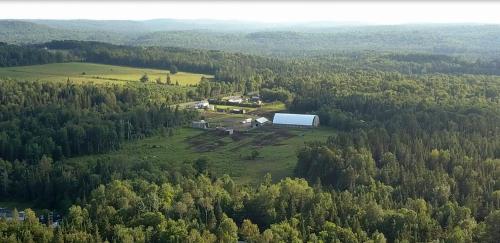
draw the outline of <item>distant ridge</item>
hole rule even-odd
[[[165,46],[217,50],[283,57],[287,56],[320,55],[337,52],[417,52],[487,58],[497,58],[500,54],[500,25],[462,24],[418,24],[375,26],[361,25],[354,23],[339,23],[321,22],[276,24],[235,21],[154,19],[141,21],[123,20],[0,20],[0,42],[19,44],[41,43],[53,40],[78,40],[106,42],[116,44],[147,46]]]

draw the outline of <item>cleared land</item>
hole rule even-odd
[[[19,79],[34,81],[65,81],[69,79],[75,82],[84,82],[122,84],[140,83],[139,79],[146,73],[149,78],[149,82],[154,83],[157,78],[160,78],[162,82],[166,82],[166,78],[170,71],[166,70],[155,69],[135,68],[100,64],[72,62],[74,63],[59,63],[40,65],[13,67],[0,68],[0,77]],[[191,73],[179,72],[175,74],[170,74],[172,84],[178,83],[183,86],[198,84],[202,77],[212,78],[214,76],[208,75]]]
[[[78,162],[90,162],[100,159],[110,159],[121,163],[127,166],[132,166],[141,161],[148,161],[168,166],[179,166],[187,161],[191,161],[204,157],[209,160],[214,171],[218,174],[228,174],[234,177],[240,183],[256,183],[262,180],[266,173],[271,173],[275,181],[287,176],[291,176],[296,162],[296,152],[306,141],[324,140],[334,132],[328,128],[309,129],[298,129],[265,127],[242,133],[236,133],[231,136],[222,134],[215,131],[208,131],[188,128],[176,129],[172,137],[158,135],[144,139],[125,143],[120,150],[105,154],[84,156],[65,160],[69,163]],[[85,82],[99,84],[139,85],[141,76],[146,73],[149,77],[151,85],[155,83],[155,79],[159,77],[165,83],[168,70],[135,68],[88,63],[58,63],[52,64],[17,67],[0,68],[0,77],[6,77],[16,79],[51,82],[64,82],[69,79],[74,82]],[[248,117],[266,116],[271,119],[273,113],[285,109],[284,103],[277,103],[266,104],[260,108],[250,108],[234,106],[216,106],[222,108],[242,108],[247,110],[248,114],[238,114],[211,112],[205,112],[201,114],[213,125],[232,127],[241,126],[241,121]],[[180,72],[170,76],[173,83],[178,81],[181,86],[186,86],[198,83],[203,76],[210,78],[213,76],[207,75]],[[254,149],[259,155],[254,159],[249,159]],[[8,206],[8,202],[4,202],[0,205]],[[194,104],[190,101],[186,106]]]
[[[103,158],[107,158],[127,164],[132,164],[139,161],[149,161],[170,166],[178,166],[187,161],[191,161],[203,157],[207,158],[210,162],[214,171],[218,174],[228,174],[235,178],[239,183],[256,183],[262,180],[266,173],[271,173],[275,181],[287,176],[291,176],[297,160],[295,152],[308,141],[324,140],[335,132],[331,129],[326,128],[308,129],[286,128],[277,128],[269,126],[256,129],[243,133],[236,133],[231,136],[218,133],[214,131],[209,131],[187,128],[177,129],[173,137],[157,136],[126,143],[120,150],[103,155],[96,155],[73,158],[67,162],[81,162]],[[249,158],[253,150],[258,151],[259,156],[253,160]]]
[[[187,162],[202,158],[208,159],[214,172],[220,175],[229,173],[238,183],[247,184],[254,184],[259,182],[264,178],[265,174],[270,173],[275,181],[292,175],[297,160],[295,152],[307,142],[321,140],[325,140],[334,133],[333,129],[323,127],[311,129],[307,128],[296,128],[274,127],[269,125],[244,132],[236,132],[232,135],[226,135],[218,131],[186,128],[174,129],[174,136],[160,135],[134,141],[126,142],[120,150],[100,155],[91,155],[68,159],[66,162],[75,164],[90,163],[103,159],[114,161],[122,165],[132,167],[139,162],[152,162],[168,167],[178,167]],[[278,102],[265,105],[246,114],[238,114],[215,112],[202,112],[202,118],[209,121],[211,127],[224,126],[238,129],[251,124],[240,124],[244,119],[265,114],[270,120],[274,112],[285,110],[284,104]],[[258,151],[258,156],[254,159],[250,158],[253,151]],[[193,102],[183,104],[189,106]],[[235,108],[244,108],[236,106],[231,106]]]

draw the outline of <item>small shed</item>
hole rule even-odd
[[[248,118],[240,122],[243,124],[251,123],[252,121],[252,119],[250,118]]]
[[[225,134],[230,135],[232,135],[234,133],[234,129],[226,129],[224,130]]]
[[[246,110],[244,109],[233,109],[232,108],[231,113],[238,114],[246,114]]]
[[[225,135],[232,135],[234,133],[234,129],[230,128],[220,127],[216,129],[221,133]]]
[[[259,117],[261,118],[258,118],[252,121],[252,127],[258,127],[262,126],[266,124],[269,124],[270,122],[267,118],[263,117]]]
[[[260,101],[260,97],[258,96],[253,96],[249,99],[251,100],[249,101],[256,102]]]
[[[209,123],[203,120],[199,120],[201,121],[193,121],[191,127],[193,128],[204,129],[208,129],[209,127]]]

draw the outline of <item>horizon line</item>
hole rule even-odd
[[[476,22],[472,21],[458,22],[434,22],[430,21],[414,22],[390,23],[373,23],[361,21],[324,20],[298,21],[267,21],[249,20],[235,19],[227,18],[229,19],[219,18],[221,19],[213,18],[160,18],[138,19],[119,19],[83,18],[0,18],[0,21],[73,21],[125,21],[136,22],[159,21],[163,20],[180,21],[209,21],[232,22],[236,22],[250,24],[263,24],[286,25],[315,24],[335,24],[338,26],[391,26],[414,25],[500,25],[500,23],[494,22]],[[334,26],[323,26],[326,27],[336,27]]]

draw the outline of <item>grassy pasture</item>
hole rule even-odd
[[[168,70],[152,69],[138,68],[109,65],[89,63],[82,63],[74,62],[72,63],[59,63],[40,65],[13,67],[0,68],[0,77],[19,79],[34,81],[38,80],[43,81],[66,81],[68,78],[75,82],[87,82],[111,84],[129,84],[138,83],[143,74],[147,74],[152,84],[159,76],[164,83],[166,81]],[[170,75],[172,84],[178,83],[183,86],[192,85],[197,84],[203,76],[211,79],[212,75],[179,72]]]
[[[169,166],[178,166],[186,161],[191,161],[201,157],[207,157],[217,174],[228,174],[235,178],[239,183],[257,183],[261,181],[266,173],[271,173],[274,181],[288,176],[292,176],[294,167],[296,163],[296,151],[308,141],[324,140],[335,132],[328,128],[309,129],[265,127],[242,133],[236,133],[232,136],[222,135],[214,131],[209,131],[187,128],[177,129],[173,137],[156,136],[136,141],[126,143],[120,150],[106,154],[86,156],[69,159],[69,162],[84,162],[100,158],[108,158],[132,165],[136,161],[146,160]],[[259,151],[259,155],[254,161],[248,158],[253,150]]]

